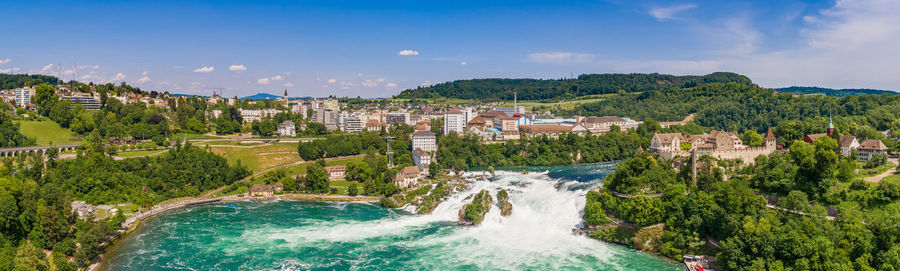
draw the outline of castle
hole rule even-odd
[[[695,158],[706,155],[722,160],[733,160],[740,159],[745,163],[751,163],[758,155],[767,155],[776,150],[776,140],[771,128],[764,137],[764,143],[762,147],[751,147],[744,145],[740,138],[735,134],[730,132],[714,130],[707,134],[697,135],[686,135],[682,133],[677,133],[655,134],[651,140],[649,151],[658,153],[663,158],[668,160],[678,156]]]

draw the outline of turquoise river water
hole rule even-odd
[[[100,266],[100,270],[561,270],[682,270],[680,264],[648,254],[572,234],[571,229],[579,223],[586,191],[601,184],[602,178],[615,169],[613,163],[536,168],[528,168],[533,173],[523,174],[517,169],[498,171],[496,176],[485,179],[475,178],[470,190],[457,193],[441,204],[430,215],[416,215],[402,209],[387,209],[375,204],[280,201],[226,203],[195,206],[172,211],[146,220],[141,227],[111,247]],[[500,217],[498,208],[492,208],[481,225],[472,227],[456,225],[457,215],[467,196],[486,188],[493,195],[500,189],[508,189],[513,207],[512,216]]]

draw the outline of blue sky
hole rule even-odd
[[[900,1],[877,0],[837,1],[381,1],[98,1],[61,2],[0,0],[5,10],[0,51],[0,72],[49,74],[82,81],[125,82],[150,90],[209,95],[215,88],[224,88],[225,95],[247,95],[259,92],[280,93],[286,88],[292,96],[348,96],[383,97],[399,93],[402,89],[459,79],[504,77],[559,78],[586,73],[657,72],[675,74],[704,74],[720,70],[745,74],[764,87],[811,85],[839,88],[872,88],[900,90]]]

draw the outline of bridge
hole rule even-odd
[[[0,157],[11,157],[16,156],[21,153],[39,153],[43,156],[49,148],[57,148],[60,152],[73,150],[82,144],[70,144],[68,145],[59,145],[37,146],[16,147],[10,148],[0,148]]]

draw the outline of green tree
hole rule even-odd
[[[763,136],[754,130],[750,129],[748,129],[742,134],[741,139],[744,144],[749,146],[752,147],[758,147],[762,146],[763,142]]]
[[[307,166],[306,183],[305,188],[313,193],[328,193],[329,189],[328,173],[324,168],[317,163],[312,163]]]

